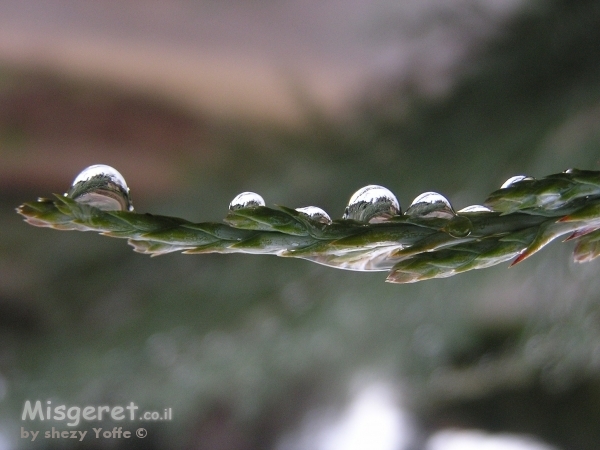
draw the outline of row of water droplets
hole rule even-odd
[[[106,165],[99,164],[85,168],[74,180],[68,192],[63,195],[78,202],[108,211],[134,211],[130,196],[130,191],[123,176],[115,169]],[[400,205],[395,195],[385,187],[374,185],[368,185],[355,192],[351,197],[342,218],[363,223],[379,223],[402,214]],[[403,215],[413,217],[453,218],[456,213],[448,200],[437,192],[426,192],[415,198]],[[230,211],[265,206],[265,201],[259,194],[252,192],[244,192],[234,197],[229,206]],[[301,214],[316,223],[329,224],[333,221],[324,210],[314,205],[295,209]],[[458,213],[477,212],[490,212],[490,208],[480,205],[474,205],[458,210]],[[506,181],[500,188],[507,188],[520,181],[534,179],[526,176],[515,176]]]
[[[383,222],[391,218],[402,214],[400,205],[396,197],[391,191],[384,187],[376,185],[367,185],[354,193],[345,209],[342,219],[357,221],[363,223],[376,223]],[[440,194],[433,192],[427,192],[416,198],[404,215],[415,216],[446,217],[451,218],[455,214],[448,200]],[[259,194],[252,192],[243,192],[234,198],[229,206],[229,211],[265,206],[265,201]],[[332,220],[325,210],[315,206],[306,206],[295,210],[314,222],[325,224],[330,224]]]

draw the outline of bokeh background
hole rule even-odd
[[[359,0],[153,1],[0,0],[0,448],[172,449],[379,450],[597,450],[600,445],[600,263],[573,264],[570,245],[556,243],[512,270],[503,265],[450,278],[407,285],[385,284],[385,274],[340,271],[307,262],[249,255],[169,255],[153,258],[133,253],[126,242],[89,233],[61,232],[27,226],[13,209],[22,202],[66,191],[79,170],[96,162],[112,165],[127,178],[136,211],[178,216],[195,221],[221,221],[233,196],[246,189],[260,193],[270,205],[319,206],[339,218],[351,194],[365,184],[381,184],[395,192],[404,208],[422,191],[439,191],[458,209],[481,201],[511,175],[543,176],[570,168],[600,170],[600,2],[557,0]],[[25,400],[71,405],[124,405],[132,401],[148,411],[172,408],[173,421],[146,423],[147,439],[93,440],[91,427],[113,428],[110,422],[80,424],[89,436],[81,443],[38,438],[34,444],[20,438],[20,429],[68,429],[64,422],[20,421]],[[133,431],[138,424],[116,423]]]

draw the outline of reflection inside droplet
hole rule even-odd
[[[466,207],[458,211],[458,213],[483,212],[491,212],[493,211],[489,208],[485,206],[481,205],[472,205],[467,207]]]
[[[322,209],[318,207],[312,206],[307,206],[309,207],[296,208],[296,210],[313,221],[316,222],[326,224],[331,224],[332,221],[329,215]]]
[[[519,182],[524,181],[534,180],[534,178],[529,176],[521,175],[511,177],[502,184],[500,189],[504,189],[510,187],[515,184]]]
[[[368,185],[355,192],[350,199],[349,203],[344,212],[343,219],[349,219],[367,223],[381,222],[401,213],[399,202],[393,193],[386,188],[375,185]]]
[[[445,197],[438,193],[434,192],[425,192],[414,199],[413,201],[405,213],[405,215],[416,217],[416,216],[425,217],[452,218],[456,215],[449,201]]]
[[[259,194],[252,192],[244,192],[237,195],[231,202],[228,209],[232,211],[246,208],[255,208],[261,206],[265,206],[265,202],[263,198]]]
[[[99,164],[90,166],[80,172],[73,182],[70,189],[65,195],[80,203],[86,204],[102,210],[111,211],[133,211],[133,206],[130,199],[129,193],[129,189],[122,175],[115,169],[106,165]]]

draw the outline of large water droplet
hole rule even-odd
[[[122,175],[115,169],[106,165],[99,164],[90,166],[80,172],[73,182],[70,189],[65,195],[80,203],[86,204],[102,210],[111,211],[133,211],[133,206],[130,199],[129,193],[129,189]]]
[[[467,207],[466,207],[458,211],[458,213],[462,213],[481,212],[491,212],[493,211],[489,208],[485,206],[481,205],[472,205]]]
[[[231,202],[229,206],[229,211],[234,211],[240,209],[251,208],[255,208],[261,206],[265,206],[265,202],[263,198],[258,194],[253,192],[244,192],[237,195]]]
[[[508,188],[515,184],[519,182],[524,181],[534,180],[534,178],[529,176],[521,175],[511,177],[502,184],[500,189],[503,189]]]
[[[372,223],[385,221],[393,216],[401,213],[399,202],[393,193],[386,188],[375,185],[368,185],[355,192],[350,199],[349,203],[344,212],[343,219],[350,219],[366,223],[370,222]]]
[[[425,192],[414,199],[405,214],[409,216],[429,217],[446,218],[451,218],[455,216],[455,213],[449,201],[445,197],[438,193],[434,192]]]
[[[306,216],[311,220],[315,222],[326,224],[331,224],[332,221],[329,215],[322,209],[318,207],[312,206],[307,206],[309,207],[296,208],[296,212],[297,211]]]

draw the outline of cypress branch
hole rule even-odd
[[[68,193],[23,204],[16,209],[29,224],[61,230],[94,231],[110,237],[126,238],[135,251],[153,256],[174,252],[191,254],[212,253],[237,253],[266,254],[304,259],[336,268],[361,271],[389,271],[387,282],[406,283],[451,276],[469,270],[485,268],[510,260],[514,265],[533,255],[554,239],[567,235],[566,241],[575,241],[574,260],[580,264],[600,256],[600,172],[573,169],[539,179],[528,177],[513,177],[499,189],[491,193],[482,206],[475,206],[456,212],[445,198],[435,192],[420,195],[403,215],[395,197],[387,189],[377,186],[367,186],[353,195],[343,218],[332,221],[325,212],[315,207],[295,209],[284,207],[271,208],[264,205],[264,200],[256,194],[244,193],[235,198],[223,223],[195,223],[179,218],[133,212],[126,183],[117,171],[107,166],[91,166],[77,177]]]

